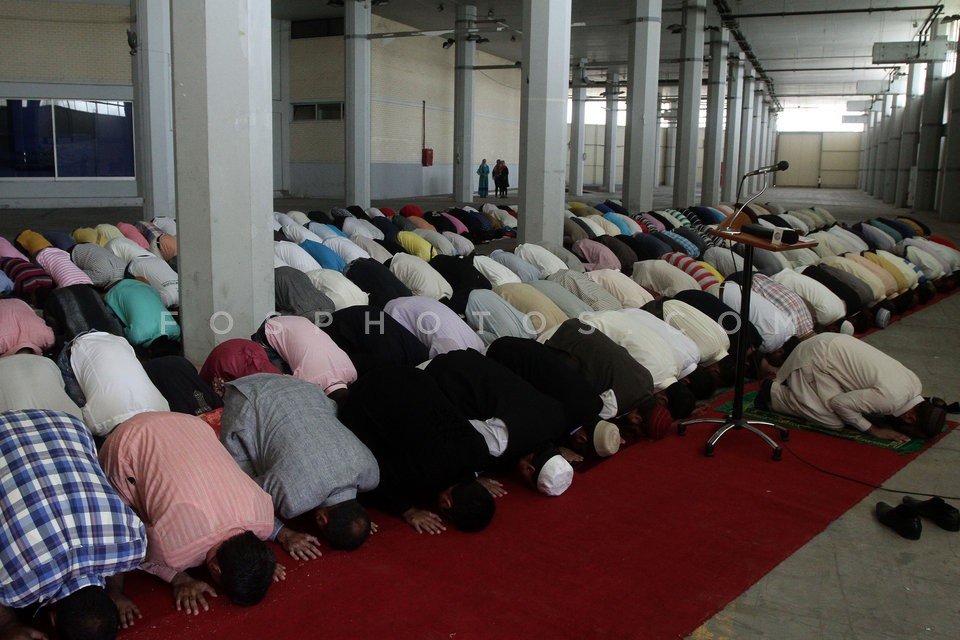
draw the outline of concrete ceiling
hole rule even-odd
[[[707,0],[706,25],[716,27],[723,25],[736,31],[771,81],[774,94],[793,103],[810,99],[841,102],[857,98],[857,81],[889,78],[897,70],[871,64],[873,42],[915,40],[923,28],[935,22],[943,35],[954,23],[941,24],[942,18],[960,14],[960,0],[949,0],[940,3],[918,0]],[[489,42],[478,45],[481,50],[513,62],[522,58],[522,0],[394,0],[373,6],[373,13],[423,31],[453,31],[457,5],[471,4],[477,7],[478,29]],[[603,84],[609,71],[625,74],[628,45],[626,20],[630,17],[633,3],[628,0],[572,0],[571,60],[587,59],[588,78]],[[663,0],[660,79],[668,84],[678,78],[683,0]],[[342,16],[344,8],[326,0],[272,0],[274,18],[295,20]],[[730,51],[740,50],[734,41]]]

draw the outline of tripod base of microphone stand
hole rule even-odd
[[[771,427],[777,429],[782,441],[789,441],[789,429],[770,422],[740,419],[736,419],[729,415],[726,419],[706,418],[695,418],[681,422],[678,426],[678,434],[682,436],[686,434],[687,425],[697,423],[713,423],[722,425],[710,436],[705,446],[705,456],[713,457],[716,443],[724,434],[733,429],[745,429],[760,437],[773,449],[772,460],[777,461],[782,460],[782,448],[769,436],[757,427]]]

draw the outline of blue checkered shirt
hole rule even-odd
[[[144,526],[131,509],[122,502],[101,470],[92,436],[80,420],[65,413],[43,410],[0,412],[0,507],[2,514],[0,525],[0,604],[17,608],[56,601],[87,586],[104,586],[106,577],[139,567],[145,555],[147,538]]]

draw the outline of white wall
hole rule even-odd
[[[371,197],[380,198],[452,193],[454,74],[454,50],[441,48],[442,37],[408,37],[372,40],[371,117]],[[475,155],[472,164],[478,166],[481,159],[505,159],[511,168],[511,184],[518,184],[520,74],[519,70],[475,70]],[[291,195],[341,198],[343,194],[344,125],[342,121],[291,122]],[[290,40],[290,102],[342,101],[344,93],[343,37]],[[410,27],[374,16],[372,32],[409,31]],[[421,167],[421,147],[433,148],[434,164],[430,167]],[[477,65],[505,64],[504,60],[478,52]]]
[[[851,132],[828,132],[816,133],[784,132],[777,135],[777,159],[789,161],[790,170],[776,174],[776,185],[783,186],[816,187],[819,179],[824,188],[856,188],[858,179],[861,133]]]

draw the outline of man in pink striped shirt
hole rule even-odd
[[[277,540],[298,560],[319,557],[316,538],[290,530],[275,519],[272,500],[235,462],[203,420],[186,414],[147,411],[122,423],[107,437],[100,451],[100,462],[112,485],[147,525],[148,547],[142,569],[172,584],[177,609],[195,614],[209,608],[204,595],[217,596],[213,586],[188,574],[186,570],[205,563],[215,584],[219,583],[232,602],[246,607],[262,600],[272,581],[285,578],[283,569],[264,540]]]

